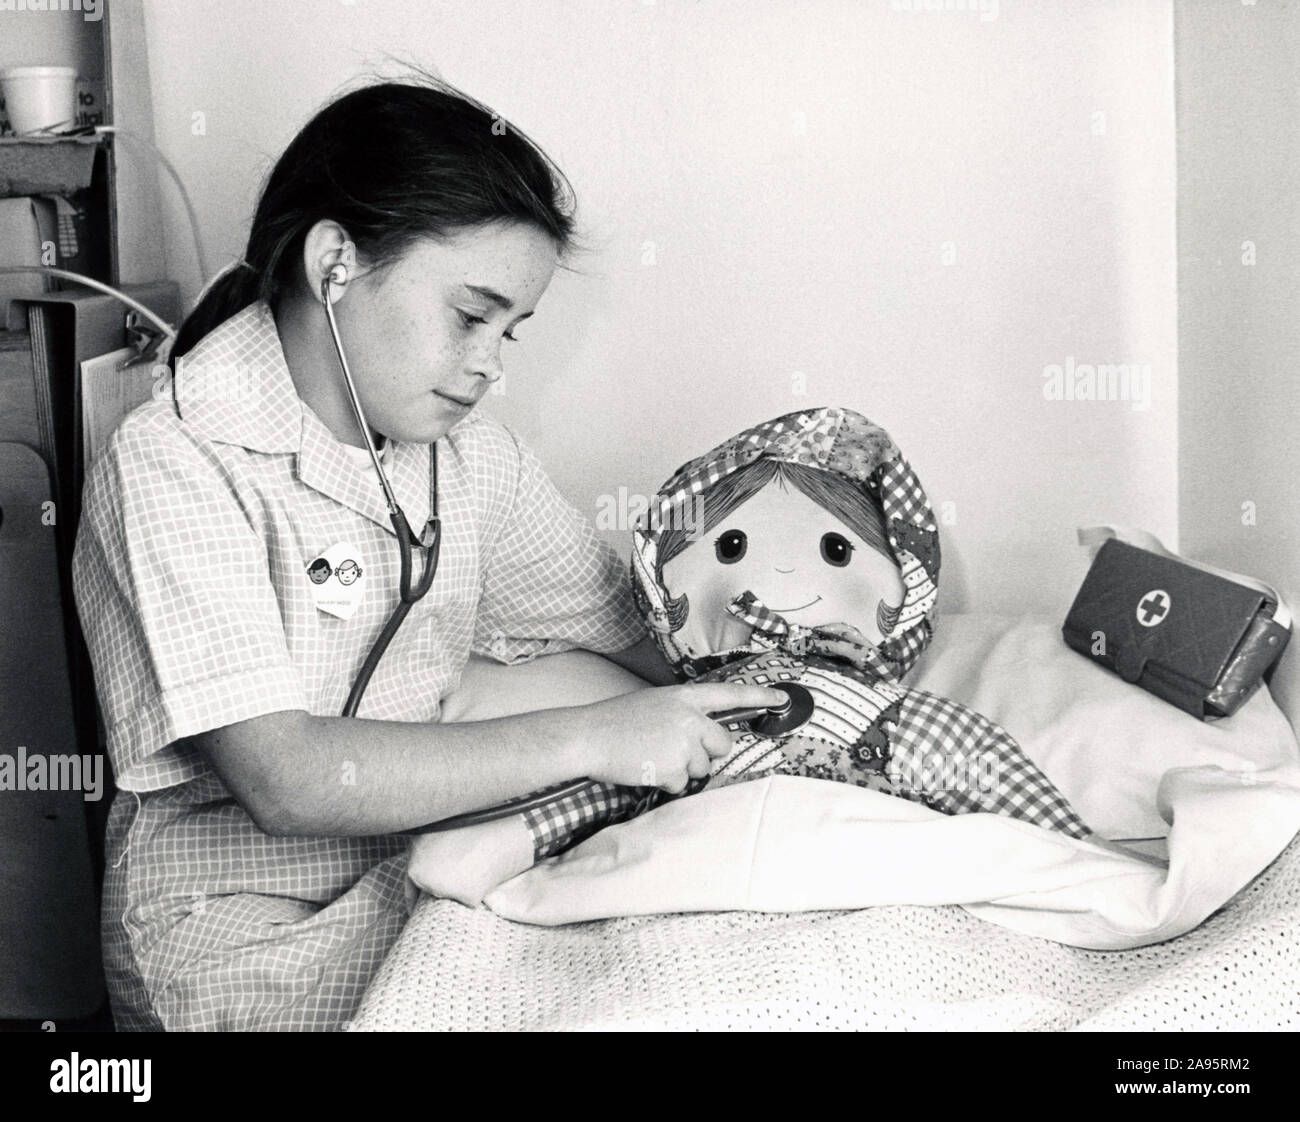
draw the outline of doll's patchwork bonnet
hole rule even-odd
[[[764,457],[836,474],[862,489],[882,512],[888,544],[900,570],[906,594],[893,630],[876,649],[875,665],[898,678],[908,671],[930,641],[940,562],[939,536],[934,516],[919,480],[886,431],[858,413],[840,408],[817,408],[789,413],[749,428],[679,468],[665,484],[633,533],[632,583],[639,607],[667,660],[683,676],[694,677],[720,653],[693,649],[683,634],[681,612],[663,582],[660,547],[666,528],[691,523],[699,499],[723,478]]]

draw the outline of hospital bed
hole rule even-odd
[[[1095,897],[1028,895],[1005,906],[899,903],[852,909],[738,910],[616,915],[564,923],[537,902],[568,889],[573,916],[603,907],[582,899],[583,880],[540,882],[532,896],[507,885],[479,909],[421,895],[401,937],[370,987],[350,1027],[354,1030],[471,1029],[915,1029],[1160,1030],[1287,1029],[1300,1024],[1300,839],[1300,764],[1293,732],[1265,689],[1230,720],[1207,726],[1100,671],[1063,647],[1053,620],[972,615],[945,618],[916,676],[916,685],[953,696],[1001,721],[1106,835],[1142,833],[1123,844],[1156,860],[1173,859],[1182,843],[1167,816],[1191,832],[1197,812],[1186,786],[1236,776],[1223,810],[1193,832],[1222,832],[1205,842],[1204,863],[1231,866],[1233,853],[1252,852],[1193,907],[1168,896],[1195,897],[1205,886],[1198,871],[1175,885],[1173,872],[1153,874],[1152,889],[1126,905],[1123,879],[1100,881]],[[500,705],[502,671],[474,668],[447,713],[462,720],[486,715],[471,694],[477,678]],[[516,707],[542,705],[549,681],[543,658],[513,691]],[[840,854],[845,863],[888,868],[890,853]],[[583,665],[573,688],[597,691]],[[1096,781],[1105,772],[1124,772],[1114,784]],[[1120,935],[1098,937],[1097,922]],[[639,829],[647,820],[607,831]],[[683,867],[683,881],[701,875]]]

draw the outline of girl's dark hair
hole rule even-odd
[[[173,361],[187,352],[213,328],[258,299],[273,304],[295,284],[305,235],[320,220],[331,219],[345,229],[360,255],[377,268],[394,261],[418,238],[450,236],[459,230],[507,220],[531,224],[551,237],[562,254],[573,242],[573,191],[565,176],[531,139],[464,93],[435,79],[381,82],[347,93],[320,110],[285,149],[264,185],[249,234],[243,263],[217,279],[183,323],[172,350]]]
[[[784,485],[792,485],[808,498],[839,519],[867,544],[893,563],[896,559],[888,541],[884,517],[878,502],[859,485],[836,473],[764,457],[754,461],[720,479],[701,494],[703,525],[687,525],[685,519],[676,516],[666,524],[659,541],[656,577],[662,585],[662,568],[667,562],[716,528],[734,511],[775,478]],[[689,610],[687,596],[683,595],[666,602],[670,628],[675,631],[685,623]]]

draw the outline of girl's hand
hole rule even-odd
[[[784,705],[785,694],[759,686],[725,683],[712,683],[669,686],[640,690],[575,710],[585,722],[581,735],[587,761],[584,771],[590,778],[624,786],[657,786],[674,795],[683,792],[690,780],[709,777],[713,759],[727,756],[733,748],[734,737],[727,729],[709,717],[708,713],[748,707]]]

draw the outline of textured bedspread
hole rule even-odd
[[[888,906],[856,911],[783,914],[740,912],[635,917],[548,928],[519,924],[445,900],[422,899],[351,1026],[359,1030],[474,1029],[1008,1029],[1294,1029],[1300,1026],[1300,842],[1299,838],[1262,874],[1199,928],[1167,943],[1121,951],[1088,951],[1021,934],[983,921],[957,907]]]

